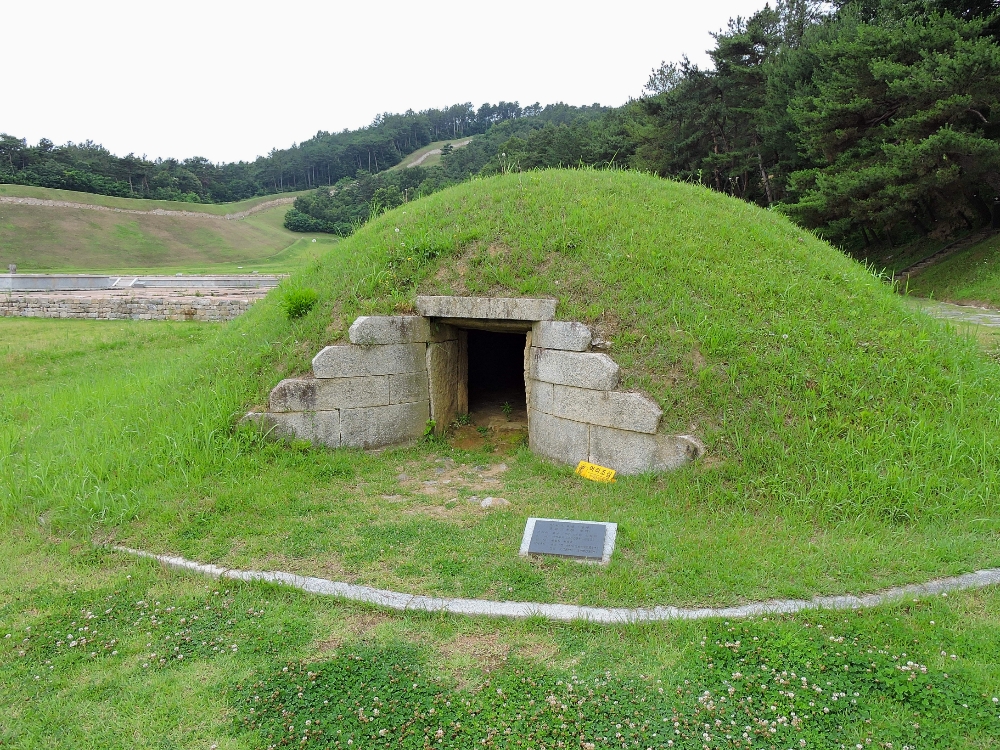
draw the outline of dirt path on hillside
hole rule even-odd
[[[0,204],[28,205],[50,207],[78,209],[138,215],[173,216],[220,219],[232,221],[244,219],[255,213],[279,206],[292,204],[295,199],[290,197],[279,198],[256,205],[244,211],[220,215],[196,211],[159,209],[147,210],[127,209],[91,204],[23,197],[0,196]]]
[[[437,149],[433,149],[422,155],[411,163],[407,165],[407,168],[419,166],[424,160],[433,155],[440,155],[443,151],[439,148]],[[471,138],[464,141],[453,143],[452,145],[454,149],[458,149],[467,145],[471,142]]]

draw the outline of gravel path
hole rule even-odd
[[[1000,310],[969,305],[961,305],[944,302],[928,300],[920,300],[916,305],[929,315],[933,317],[966,323],[970,323],[990,327],[1000,327]]]
[[[157,561],[169,568],[194,572],[211,577],[282,584],[310,593],[335,596],[397,610],[423,611],[519,619],[538,617],[555,621],[583,621],[607,625],[684,619],[688,620],[712,618],[743,618],[760,615],[794,613],[807,610],[842,610],[869,607],[915,597],[936,595],[964,589],[977,589],[1000,583],[1000,569],[988,569],[918,584],[890,588],[871,594],[814,597],[808,600],[773,600],[723,608],[686,608],[667,606],[647,608],[611,608],[556,604],[433,597],[408,594],[278,571],[237,570],[191,561],[179,556],[161,555],[115,545],[112,550]]]
[[[0,196],[0,204],[14,204],[66,208],[139,215],[176,216],[233,220],[240,220],[258,212],[279,206],[292,204],[295,199],[290,197],[280,198],[265,202],[252,207],[244,211],[221,215],[195,211],[159,209],[147,210],[128,209],[91,204],[23,197]]]

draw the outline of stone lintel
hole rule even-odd
[[[538,348],[532,345],[531,351],[530,372],[532,378],[540,381],[595,390],[613,390],[618,383],[619,367],[608,355],[602,353],[582,352],[571,352]]]
[[[425,370],[425,353],[426,345],[422,343],[383,345],[364,347],[351,344],[328,346],[321,350],[314,358],[312,362],[314,374],[318,378],[342,378],[410,373]]]
[[[443,321],[447,322],[447,328],[469,329],[482,330],[494,332],[529,333],[534,321],[485,319],[461,318],[446,318],[438,325],[446,325]]]
[[[419,313],[428,317],[530,321],[551,320],[555,317],[556,300],[550,299],[478,297],[443,296],[417,296],[416,306]]]

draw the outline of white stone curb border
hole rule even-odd
[[[443,598],[414,595],[279,571],[247,571],[200,563],[177,556],[161,555],[120,546],[111,546],[112,550],[157,561],[169,568],[194,572],[211,577],[282,584],[310,593],[334,596],[402,611],[421,611],[519,619],[538,617],[554,621],[580,621],[609,625],[678,620],[692,620],[712,618],[743,618],[761,615],[794,613],[807,610],[841,610],[871,607],[915,596],[926,596],[967,589],[978,589],[1000,583],[1000,568],[988,569],[918,584],[889,588],[873,594],[814,597],[809,600],[775,600],[721,608],[683,608],[668,606],[648,608],[608,608],[559,604]]]

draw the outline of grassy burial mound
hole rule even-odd
[[[778,596],[867,590],[1000,563],[996,548],[1000,369],[969,340],[915,311],[863,268],[778,215],[694,186],[618,172],[548,171],[479,180],[404,206],[373,221],[218,334],[165,333],[173,355],[164,357],[137,333],[119,363],[111,353],[73,375],[77,354],[35,356],[8,350],[0,429],[0,501],[8,518],[24,517],[76,528],[96,520],[125,544],[238,566],[283,568],[420,593],[598,604],[719,603]],[[556,297],[558,319],[588,322],[623,369],[623,388],[643,390],[662,406],[661,432],[696,434],[708,447],[704,459],[675,472],[594,485],[521,449],[463,448],[440,441],[373,454],[268,444],[235,423],[283,377],[306,370],[321,346],[342,340],[356,315],[411,311],[417,294]],[[527,516],[616,521],[618,548],[607,569],[558,560],[524,561],[515,554]],[[306,316],[290,323],[281,311],[281,296],[294,286],[315,288],[321,300]],[[469,499],[489,494],[510,500],[501,510],[484,510]],[[32,375],[55,368],[63,374],[57,383]]]
[[[5,272],[8,263],[16,263],[21,271],[137,271],[176,270],[236,272],[236,265],[256,264],[254,268],[278,271],[306,250],[301,234],[288,231],[281,222],[293,196],[268,196],[230,204],[199,204],[129,199],[26,186],[0,185],[0,265]],[[32,203],[15,203],[16,199],[30,199]]]

